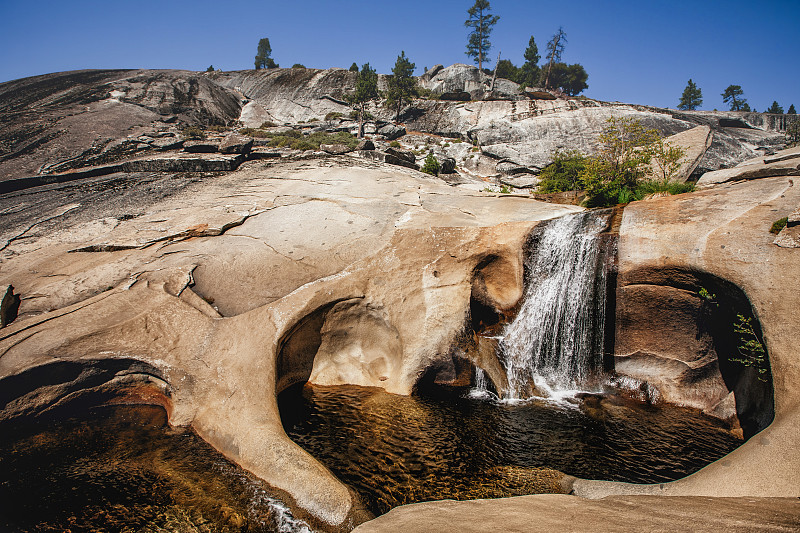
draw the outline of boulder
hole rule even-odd
[[[472,65],[460,64],[455,64],[439,70],[433,75],[427,78],[422,78],[419,83],[425,88],[440,94],[447,93],[466,92],[471,94],[479,92],[481,94],[486,89],[491,78],[478,70],[478,68]]]
[[[507,176],[511,176],[519,174],[531,174],[531,170],[526,167],[522,166],[510,161],[502,161],[496,164],[496,169],[499,173]]]
[[[421,81],[425,82],[429,82],[433,77],[441,71],[445,67],[441,64],[435,65],[420,76]]]
[[[445,157],[439,160],[440,166],[440,174],[451,174],[456,172],[456,160],[451,157]]]
[[[416,157],[414,153],[408,150],[399,149],[399,148],[388,147],[384,150],[386,154],[390,155],[397,158],[404,160],[411,163],[416,163]]]
[[[394,155],[389,153],[376,150],[364,150],[357,153],[362,157],[376,161],[383,162],[389,164],[410,168],[415,170],[419,170],[419,166],[414,162],[409,161],[407,158]]]
[[[320,144],[320,150],[330,154],[339,155],[347,153],[353,151],[353,149],[343,144],[335,143],[337,144]]]
[[[708,172],[703,174],[697,183],[698,188],[707,188],[716,185],[728,182],[744,180],[749,180],[781,176],[800,176],[800,157],[796,158],[786,159],[771,163],[755,163],[737,167]]]
[[[787,217],[788,219],[786,226],[780,231],[773,244],[786,248],[800,248],[800,207]]]
[[[510,80],[498,78],[495,81],[491,91],[487,95],[483,95],[485,100],[515,100],[521,97],[520,85]]]
[[[471,101],[471,96],[469,92],[461,91],[453,91],[451,92],[446,92],[441,94],[439,98],[440,100],[449,101]]]
[[[538,88],[526,87],[523,91],[523,95],[533,100],[555,100],[558,98],[551,93],[543,89]]]
[[[748,159],[736,165],[736,167],[740,167],[752,165],[766,164],[775,163],[792,159],[800,158],[800,146],[796,146],[794,147],[773,152],[769,155]]]
[[[175,137],[164,137],[153,140],[150,144],[150,146],[159,150],[177,150],[182,148],[184,141]]]
[[[375,146],[372,140],[366,139],[362,139],[359,143],[356,148],[357,151],[367,150],[375,150]]]
[[[236,133],[231,133],[222,140],[219,146],[219,151],[224,154],[245,154],[249,153],[253,146],[253,139],[249,137]]]
[[[377,133],[383,136],[388,140],[394,140],[406,134],[406,128],[402,126],[393,124],[386,124],[378,129]]]
[[[695,170],[712,143],[712,131],[710,127],[704,125],[687,130],[665,138],[664,142],[672,146],[679,147],[684,150],[684,155],[679,161],[679,167],[672,177],[672,181],[682,183],[687,181]],[[663,171],[654,160],[651,164],[651,172],[657,179],[661,179]]]
[[[0,289],[0,293],[2,296],[0,298],[0,327],[4,327],[13,321],[17,316],[18,309],[20,304],[20,299],[18,295],[14,294],[14,289],[12,285],[7,285]]]
[[[189,153],[215,153],[219,151],[220,145],[218,142],[207,140],[188,140],[183,143],[183,150]]]
[[[540,182],[540,178],[534,174],[523,173],[509,176],[501,176],[499,179],[500,183],[516,188],[525,189],[532,189],[538,186]]]

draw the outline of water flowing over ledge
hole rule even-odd
[[[600,235],[606,229],[610,215],[606,212],[585,212],[561,217],[545,224],[540,233],[534,237],[538,241],[526,265],[526,290],[523,303],[517,317],[506,327],[499,344],[499,354],[506,368],[509,386],[504,397],[513,401],[534,396],[558,397],[563,392],[585,389],[593,373],[602,367],[603,333],[605,322],[606,277]]]

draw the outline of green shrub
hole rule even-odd
[[[758,374],[758,379],[763,382],[767,381],[768,369],[768,363],[766,357],[766,351],[752,324],[752,317],[746,317],[741,314],[737,314],[737,318],[733,325],[734,331],[738,336],[737,349],[740,355],[730,358],[730,361],[739,363],[744,366],[755,368]]]
[[[395,140],[389,143],[389,146],[393,148],[401,148],[401,146],[399,142]]]
[[[772,225],[770,229],[770,233],[777,234],[787,225],[788,221],[788,217],[783,217],[783,218],[776,220]]]
[[[694,191],[695,186],[691,183],[677,183],[670,180],[679,167],[679,161],[683,154],[683,150],[672,146],[662,140],[657,131],[644,128],[638,120],[627,118],[616,118],[612,117],[607,122],[600,137],[601,151],[597,157],[588,158],[584,168],[580,173],[580,183],[587,195],[584,205],[588,207],[605,207],[642,199],[652,194],[661,193],[677,194]],[[657,179],[643,179],[646,175],[654,173],[650,163],[655,160]]]
[[[425,88],[420,87],[416,90],[418,91],[418,96],[423,99],[432,100],[439,100],[441,96],[440,94],[433,91]]]
[[[351,120],[358,120],[359,116],[359,111],[357,110],[352,110],[348,115]],[[366,121],[370,121],[375,119],[374,115],[365,110],[364,113],[363,119]]]
[[[249,128],[243,128],[239,130],[240,134],[256,138],[268,138],[273,136],[265,131],[259,129]]]
[[[440,170],[440,165],[438,161],[431,151],[426,158],[423,166],[421,170],[426,173],[437,176]]]
[[[512,192],[512,190],[506,185],[502,185],[499,192],[502,194],[511,194]]]
[[[559,151],[554,154],[552,163],[543,169],[539,176],[541,180],[538,187],[539,192],[546,193],[553,193],[567,191],[578,190],[582,188],[580,177],[582,172],[586,169],[587,157],[575,150]]]
[[[298,130],[293,130],[281,135],[274,136],[270,139],[269,146],[278,147],[289,147],[296,150],[319,150],[320,144],[343,144],[351,148],[355,148],[359,140],[348,132],[339,132],[332,134],[319,132],[304,136]]]
[[[277,126],[274,122],[268,121],[266,121],[261,124],[260,128],[269,128]]]
[[[182,138],[189,140],[202,140],[206,138],[205,132],[199,126],[194,125],[183,128],[181,132]]]
[[[343,113],[339,112],[328,112],[325,117],[325,121],[331,121],[340,119],[344,116]]]

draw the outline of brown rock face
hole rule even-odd
[[[774,245],[769,229],[777,214],[793,210],[800,200],[800,195],[790,176],[742,182],[696,193],[635,202],[626,207],[619,232],[616,356],[617,371],[655,384],[668,400],[700,407],[717,414],[729,412],[731,400],[726,391],[733,392],[736,413],[747,436],[758,432],[729,456],[684,479],[655,487],[582,481],[574,486],[575,494],[596,497],[619,493],[722,496],[791,495],[800,482],[800,458],[793,443],[800,437],[800,398],[794,384],[800,377],[800,367],[796,353],[800,338],[790,318],[800,306],[800,294],[793,289],[799,276],[795,251]],[[753,316],[754,328],[768,354],[770,380],[761,381],[755,367],[739,365],[741,340],[731,332],[739,314]],[[709,296],[700,296],[703,288]]]
[[[0,197],[0,211],[9,213],[0,232],[2,240],[0,283],[13,285],[22,298],[18,319],[0,331],[0,420],[47,410],[90,392],[112,396],[129,394],[125,379],[135,388],[151,382],[169,399],[170,424],[192,425],[204,439],[237,463],[291,496],[295,504],[331,527],[351,527],[360,518],[358,501],[329,471],[284,435],[275,399],[280,389],[305,380],[328,384],[356,383],[382,387],[392,393],[409,394],[429,367],[452,364],[452,381],[469,376],[470,364],[455,367],[450,351],[467,324],[474,285],[487,303],[499,309],[513,306],[521,291],[521,248],[536,221],[577,210],[517,197],[500,197],[454,188],[418,171],[347,157],[284,163],[255,161],[212,179],[172,174],[159,179],[124,174],[109,178],[116,187],[90,190],[83,181],[24,191],[34,203],[21,205],[14,192]],[[71,191],[77,203],[63,204],[64,191]],[[45,367],[55,359],[67,365]]]

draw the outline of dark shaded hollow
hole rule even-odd
[[[736,414],[746,439],[767,427],[774,418],[774,392],[768,347],[764,341],[759,320],[747,296],[742,289],[729,281],[706,272],[679,268],[645,268],[626,274],[623,288],[635,285],[646,285],[677,289],[698,295],[701,302],[696,318],[697,322],[693,331],[686,327],[686,335],[692,334],[696,339],[703,335],[709,335],[718,361],[719,371],[728,391],[735,393]],[[764,346],[766,373],[760,377],[756,367],[743,365],[733,360],[741,357],[739,349],[740,338],[734,331],[734,324],[739,314],[752,320],[753,329],[758,340]],[[702,288],[713,296],[713,300],[704,300],[698,294]],[[625,323],[617,331],[617,336],[625,335]],[[660,317],[651,317],[656,325]],[[618,302],[623,307],[626,302]]]
[[[314,359],[322,343],[321,331],[328,313],[337,302],[332,302],[318,308],[302,318],[285,333],[279,341],[276,365],[276,395],[290,387],[299,383],[307,382],[313,370]]]
[[[172,410],[171,391],[167,381],[162,378],[160,372],[149,364],[134,359],[121,358],[77,361],[59,361],[38,366],[0,380],[0,422],[32,416],[49,415],[66,416],[106,402],[126,397],[130,403],[158,405],[164,407],[170,414]]]

